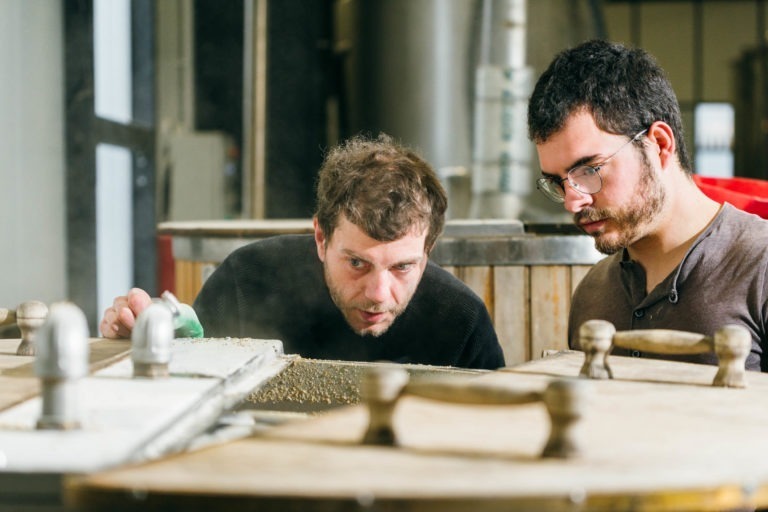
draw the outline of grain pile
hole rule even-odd
[[[359,403],[360,399],[360,382],[364,373],[376,363],[305,359],[299,357],[287,368],[277,376],[269,381],[264,387],[248,396],[245,403],[241,404],[240,409],[264,409],[284,411],[317,412],[340,406]],[[484,371],[406,364],[400,366],[408,371],[411,378],[426,378],[441,375],[477,374]]]
[[[359,402],[360,394],[359,383],[364,367],[358,364],[335,361],[324,361],[304,359],[299,358],[280,374],[265,385],[262,389],[248,397],[246,407],[260,408],[265,407],[286,410],[320,410]]]

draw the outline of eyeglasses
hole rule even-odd
[[[647,128],[638,133],[620,147],[612,154],[599,164],[595,166],[585,165],[580,165],[569,170],[564,178],[550,177],[544,177],[537,180],[537,188],[549,199],[558,203],[564,203],[566,194],[564,182],[567,181],[571,188],[582,194],[596,194],[602,189],[602,179],[599,173],[603,166],[607,163],[623,149],[631,143],[636,141],[647,132]]]

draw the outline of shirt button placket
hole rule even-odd
[[[633,315],[636,320],[640,320],[644,317],[645,313],[644,309],[640,308],[639,308],[635,310],[634,309]],[[632,350],[631,352],[631,356],[634,357],[642,357],[642,355],[641,351],[637,350]],[[633,323],[634,325],[634,320]]]

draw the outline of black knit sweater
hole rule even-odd
[[[286,235],[261,240],[240,248],[228,256],[206,282],[193,305],[208,337],[242,337],[280,339],[286,354],[298,354],[307,358],[359,361],[386,361],[472,368],[494,369],[504,366],[503,354],[484,304],[466,285],[434,263],[429,262],[410,304],[385,333],[378,337],[360,336],[351,329],[331,298],[324,280],[322,264],[318,258],[312,235]]]

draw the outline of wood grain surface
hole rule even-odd
[[[768,375],[749,372],[747,389],[711,388],[716,367],[634,358],[613,357],[614,380],[586,381],[591,395],[579,433],[583,454],[574,460],[540,459],[539,454],[548,434],[546,412],[541,404],[510,407],[447,404],[405,396],[394,413],[402,447],[396,448],[362,446],[358,443],[366,428],[367,412],[363,405],[350,406],[267,430],[264,434],[146,464],[73,479],[67,485],[68,503],[83,510],[427,510],[431,511],[562,510],[710,510],[768,506],[768,409],[764,402],[768,387]],[[553,378],[576,377],[584,358],[582,353],[563,352],[533,362],[471,378],[480,382],[525,390],[542,390]]]
[[[16,351],[21,339],[0,339],[0,411],[39,394],[40,390],[39,380],[34,374],[34,356],[17,356]],[[95,372],[127,356],[130,352],[131,345],[129,340],[112,340],[101,338],[92,338],[90,342],[90,371]]]

